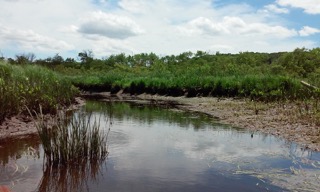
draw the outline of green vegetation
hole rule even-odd
[[[94,162],[105,158],[108,154],[107,147],[107,138],[108,134],[103,134],[100,130],[100,119],[94,119],[93,123],[90,115],[88,116],[84,113],[78,113],[70,118],[65,111],[56,117],[50,126],[45,119],[40,108],[40,112],[37,116],[37,124],[36,124],[39,136],[43,146],[46,162],[50,165],[55,165],[82,164],[88,162]]]
[[[78,91],[71,83],[71,82],[64,78],[60,75],[46,68],[34,65],[28,65],[22,66],[10,65],[0,61],[0,123],[7,117],[21,113],[25,113],[27,108],[31,110],[38,110],[40,104],[44,113],[55,113],[57,108],[71,103]]]
[[[147,54],[126,55],[124,54],[112,55],[106,58],[100,59],[94,59],[92,51],[84,51],[78,54],[79,62],[72,58],[65,59],[57,54],[46,59],[35,60],[34,54],[28,54],[17,56],[16,60],[12,59],[8,59],[9,63],[23,65],[30,63],[45,66],[62,74],[76,86],[83,90],[90,91],[110,91],[115,94],[122,89],[125,93],[136,94],[145,93],[176,96],[180,96],[184,95],[189,97],[200,96],[239,97],[244,97],[256,100],[270,101],[281,100],[307,99],[314,98],[319,99],[319,91],[310,89],[301,85],[300,81],[303,80],[315,86],[320,87],[320,48],[312,49],[298,48],[291,52],[267,53],[241,52],[238,54],[222,54],[218,52],[214,54],[199,51],[195,53],[187,52],[176,55],[159,57],[153,53]]]
[[[180,96],[185,95],[190,97],[199,96],[240,97],[248,97],[252,99],[265,101],[305,99],[317,97],[318,94],[301,85],[299,81],[304,80],[316,86],[320,87],[320,48],[309,50],[304,48],[297,49],[292,52],[270,53],[262,53],[244,52],[237,54],[223,54],[219,53],[211,54],[200,51],[196,53],[187,52],[176,56],[175,55],[160,57],[152,53],[148,54],[127,55],[123,54],[113,55],[104,59],[94,59],[91,52],[85,51],[79,54],[81,62],[75,62],[75,60],[68,59],[57,65],[57,62],[35,62],[51,67],[67,76],[76,86],[84,90],[91,91],[109,91],[116,93],[121,90],[127,93],[134,94],[146,93],[175,96]]]

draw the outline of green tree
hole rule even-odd
[[[23,53],[25,54],[20,54],[15,56],[16,58],[15,63],[18,64],[22,65],[27,64],[33,63],[34,62],[36,57],[34,53],[26,53],[28,54]]]
[[[81,62],[81,63],[89,65],[93,60],[94,56],[93,52],[90,50],[83,50],[82,52],[78,53],[78,57],[80,58]]]

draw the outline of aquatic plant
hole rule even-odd
[[[77,163],[94,161],[97,159],[104,159],[108,154],[107,143],[107,139],[110,128],[105,131],[100,129],[100,124],[101,118],[97,119],[97,118],[92,119],[91,113],[88,115],[82,112],[78,112],[74,115],[70,117],[64,112],[59,113],[56,117],[49,121],[45,118],[40,108],[40,113],[36,113],[37,123],[36,124],[39,136],[43,146],[46,162],[50,165],[65,165]]]

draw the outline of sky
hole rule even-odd
[[[115,54],[124,53],[129,55],[141,53],[155,53],[159,55],[167,55],[178,54],[189,51],[194,52],[198,50],[214,53],[218,51],[222,53],[235,53],[248,51],[259,52],[269,52],[292,51],[296,48],[304,47],[310,49],[320,46],[320,0],[172,0],[0,0],[0,56],[13,57],[18,54],[33,53],[39,58],[46,58],[59,54],[65,58],[69,57],[76,58],[79,52],[86,50],[91,50],[96,58],[106,57]]]

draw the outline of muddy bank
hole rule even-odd
[[[6,119],[0,126],[0,140],[3,140],[7,138],[18,137],[24,137],[32,135],[35,135],[37,132],[36,125],[35,127],[35,122],[32,117],[22,114],[20,114]],[[81,106],[84,105],[85,101],[82,98],[79,97],[75,98],[75,103],[63,110],[73,110],[77,109]],[[53,117],[54,116],[46,115],[45,115],[45,120],[50,121]]]
[[[88,94],[83,96],[88,98],[95,99],[117,100],[133,102],[144,104],[148,104],[161,105],[167,107],[174,107],[186,111],[191,111],[205,113],[219,120],[219,122],[246,129],[252,131],[253,134],[257,131],[274,135],[285,139],[289,141],[293,141],[301,145],[302,148],[320,151],[320,128],[319,119],[304,109],[296,103],[273,103],[253,102],[248,100],[242,99],[203,97],[195,97],[191,98],[183,97],[173,97],[143,94],[132,96],[125,94],[109,95],[111,94],[106,92],[104,93]]]

